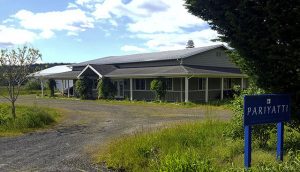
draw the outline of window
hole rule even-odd
[[[144,83],[146,83],[145,79],[135,79],[135,89],[138,90],[146,90],[146,84]]]
[[[204,87],[204,83],[205,83],[203,78],[198,78],[198,90],[202,90],[206,87]]]
[[[224,89],[231,89],[232,85],[232,81],[231,78],[224,78]]]
[[[166,81],[166,90],[173,90],[173,81],[172,83],[173,79],[171,78],[167,78]]]
[[[216,54],[217,57],[220,57],[222,55],[220,51],[217,51]]]

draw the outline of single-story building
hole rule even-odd
[[[247,75],[243,74],[240,70],[229,58],[225,52],[228,49],[223,45],[208,46],[195,48],[188,48],[180,50],[165,51],[159,52],[105,57],[79,63],[72,65],[72,71],[70,71],[48,75],[45,78],[49,79],[62,80],[62,83],[68,83],[84,77],[91,79],[93,84],[92,87],[94,90],[93,94],[96,98],[96,88],[98,80],[104,77],[110,78],[117,88],[117,92],[115,98],[121,99],[138,100],[154,100],[155,96],[154,92],[150,90],[150,84],[153,79],[158,78],[164,78],[167,88],[166,100],[176,102],[201,101],[205,102],[216,99],[223,99],[232,89],[234,85],[240,85],[242,89],[247,87]]]

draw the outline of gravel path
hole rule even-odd
[[[222,110],[215,110],[200,108],[172,108],[161,106],[127,105],[118,105],[104,104],[94,101],[63,100],[61,99],[37,99],[32,96],[24,96],[19,98],[18,103],[56,108],[62,109],[66,115],[63,121],[51,129],[26,134],[21,136],[13,137],[4,137],[0,138],[0,172],[11,171],[101,171],[101,168],[91,162],[90,155],[93,151],[93,149],[111,138],[143,129],[163,125],[168,122],[192,120],[200,120],[210,115],[220,119],[228,119],[230,112]],[[0,102],[5,100],[0,99]]]

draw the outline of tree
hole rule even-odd
[[[191,13],[203,19],[208,22],[212,29],[216,30],[220,35],[220,40],[228,43],[235,50],[230,54],[233,60],[255,83],[259,87],[274,93],[287,93],[292,95],[292,99],[294,110],[294,114],[300,112],[300,52],[300,1],[290,0],[280,1],[282,0],[243,0],[239,1],[227,0],[186,0],[186,6]]]
[[[150,89],[154,91],[155,91],[156,99],[157,100],[161,101],[165,99],[166,91],[166,84],[163,79],[155,79],[151,81]]]
[[[4,95],[1,95],[4,97],[9,101],[11,102],[11,109],[12,115],[14,119],[16,118],[15,103],[18,98],[21,86],[27,78],[27,77],[30,72],[31,65],[35,63],[42,56],[39,51],[39,50],[25,46],[21,47],[23,48],[18,48],[9,50],[7,49],[1,50],[0,62],[1,70],[0,78],[7,88],[8,96]]]
[[[98,94],[98,99],[102,98],[106,99],[110,97],[113,97],[115,94],[117,90],[115,85],[113,84],[109,78],[103,77],[105,78],[100,79],[97,86]]]
[[[194,48],[195,47],[194,44],[193,40],[188,40],[187,45],[186,43],[186,48]]]
[[[75,84],[75,88],[76,92],[81,99],[87,99],[88,95],[87,94],[87,89],[88,91],[86,83],[84,79],[80,79],[76,81]]]

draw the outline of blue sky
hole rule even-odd
[[[211,30],[206,22],[188,13],[183,5],[185,1],[179,0],[77,0],[0,0],[0,48],[11,48],[27,44],[39,49],[43,56],[43,62],[69,62],[74,63],[107,56],[149,52],[178,49],[183,49],[187,40],[193,39],[196,47],[201,46],[216,44],[216,43],[209,41],[217,37],[217,33]]]

